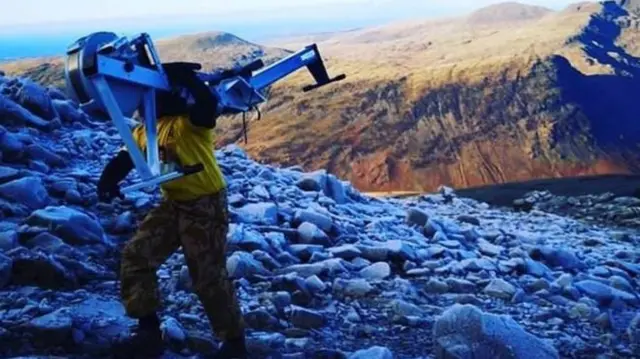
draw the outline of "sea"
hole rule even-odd
[[[101,31],[112,31],[121,36],[128,36],[143,32],[149,33],[153,39],[172,37],[192,33],[211,31],[222,31],[231,33],[248,41],[258,43],[276,38],[323,32],[344,31],[382,23],[389,19],[375,18],[362,19],[326,20],[310,21],[306,19],[302,21],[291,20],[284,23],[257,22],[243,23],[230,22],[224,23],[219,22],[211,23],[196,23],[177,26],[161,26],[119,29],[101,29]],[[63,56],[66,49],[78,39],[96,30],[96,29],[89,30],[57,31],[51,29],[47,31],[30,31],[23,33],[16,31],[9,33],[0,33],[0,62],[4,62],[24,58],[59,56]]]

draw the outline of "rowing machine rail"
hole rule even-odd
[[[141,33],[129,39],[110,32],[96,32],[77,40],[66,50],[65,75],[69,95],[77,101],[85,112],[100,117],[110,117],[132,158],[136,170],[141,178],[141,182],[121,189],[125,193],[151,187],[201,171],[202,167],[163,171],[165,167],[175,168],[175,166],[162,166],[158,151],[155,105],[155,91],[181,91],[171,87],[151,38],[147,33]],[[266,67],[260,59],[240,68],[215,73],[197,72],[198,76],[206,83],[219,101],[217,111],[220,116],[245,112],[266,101],[263,91],[276,82],[304,67],[308,68],[316,83],[302,88],[305,92],[345,78],[345,74],[330,78],[316,45],[312,44]],[[137,111],[143,115],[147,143],[145,156],[134,140],[128,121]],[[182,94],[188,102],[192,101],[188,92],[182,89]]]

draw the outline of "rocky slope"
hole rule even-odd
[[[431,191],[441,184],[463,187],[549,177],[614,173],[638,173],[636,144],[640,135],[635,115],[635,93],[638,89],[637,73],[639,49],[637,42],[638,16],[628,12],[633,2],[577,3],[557,12],[510,2],[481,9],[465,17],[432,21],[406,22],[333,34],[325,34],[282,41],[269,48],[297,49],[312,42],[318,43],[332,73],[348,73],[346,81],[306,94],[299,89],[311,80],[307,73],[301,73],[273,87],[271,100],[262,109],[263,121],[253,121],[250,126],[250,142],[244,148],[256,160],[285,165],[301,165],[308,170],[325,168],[364,191]],[[226,44],[233,49],[220,51],[241,62],[240,53],[259,55],[254,48],[230,36],[205,34],[171,40],[167,44],[167,59],[210,60],[216,56],[201,56],[202,48]],[[221,122],[221,144],[241,143],[240,122],[231,119]],[[49,82],[50,72],[37,69],[31,75]],[[271,50],[274,58],[285,54],[280,50]]]
[[[438,193],[405,200],[375,199],[361,195],[352,186],[323,171],[305,173],[298,167],[280,168],[255,162],[239,148],[231,145],[216,152],[229,185],[232,220],[227,267],[236,284],[249,330],[249,342],[254,358],[441,358],[466,357],[515,358],[630,358],[640,353],[640,319],[638,231],[632,228],[610,229],[537,210],[515,213],[460,197],[445,187]],[[86,358],[109,357],[111,340],[131,329],[118,301],[117,253],[135,229],[136,221],[158,200],[158,192],[136,192],[112,204],[97,203],[94,186],[105,162],[121,144],[114,128],[105,123],[91,121],[57,90],[42,88],[28,80],[0,77],[0,286],[0,357],[40,355]],[[157,271],[164,297],[163,332],[171,349],[166,358],[196,357],[211,351],[215,342],[208,329],[199,303],[191,290],[183,255],[178,251]]]

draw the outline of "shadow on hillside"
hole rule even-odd
[[[615,74],[609,75],[585,75],[578,71],[565,57],[556,55],[551,59],[556,71],[558,84],[562,91],[562,102],[576,105],[580,111],[574,111],[574,121],[569,121],[574,127],[586,122],[591,128],[595,143],[599,147],[617,152],[621,149],[625,152],[620,155],[628,158],[627,163],[640,163],[640,110],[638,96],[640,92],[640,59],[629,54],[615,42],[623,31],[616,21],[629,13],[614,2],[604,2],[602,12],[593,15],[588,25],[581,34],[573,39],[582,45],[585,54],[602,64],[610,66]],[[606,175],[543,179],[461,189],[456,191],[460,196],[472,198],[496,205],[510,206],[515,199],[521,198],[528,192],[536,190],[546,190],[556,195],[575,196],[610,192],[618,196],[635,196],[640,185],[640,175],[612,174]],[[563,136],[576,136],[580,133],[578,126],[572,133],[572,127],[564,128]],[[633,172],[640,173],[640,168],[629,168]]]
[[[609,65],[612,67],[617,75],[626,76],[638,76],[640,69],[637,58],[629,54],[622,48],[614,44],[622,32],[622,28],[615,22],[621,18],[630,15],[625,9],[614,3],[610,2],[604,2],[602,12],[592,15],[586,28],[576,39],[584,45],[584,52],[602,64]]]
[[[622,48],[614,44],[621,33],[621,27],[614,22],[622,16],[628,15],[626,11],[614,3],[606,2],[601,13],[593,15],[587,27],[577,38],[586,54],[602,64],[611,66],[615,74],[609,75],[584,75],[572,66],[568,60],[561,56],[554,56],[552,60],[556,68],[560,87],[563,91],[563,98],[566,102],[576,104],[588,120],[595,138],[596,144],[603,148],[638,150],[637,144],[640,139],[640,109],[638,105],[638,93],[640,93],[640,59],[629,54]]]
[[[554,195],[563,196],[597,195],[609,192],[617,196],[634,196],[640,184],[640,175],[613,175],[588,176],[544,179],[485,186],[461,189],[457,189],[456,192],[459,196],[471,198],[494,205],[501,206],[508,206],[512,205],[514,200],[524,197],[525,194],[532,191],[548,191]]]

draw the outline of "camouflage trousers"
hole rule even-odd
[[[228,211],[226,190],[219,193],[191,201],[178,202],[164,199],[158,207],[154,208],[140,224],[137,233],[125,246],[122,253],[120,274],[121,284],[121,298],[127,313],[130,317],[139,318],[156,312],[161,305],[156,272],[161,264],[175,251],[182,246],[194,290],[201,302],[215,334],[222,340],[244,335],[244,323],[234,288],[226,269],[226,237],[228,229]]]

